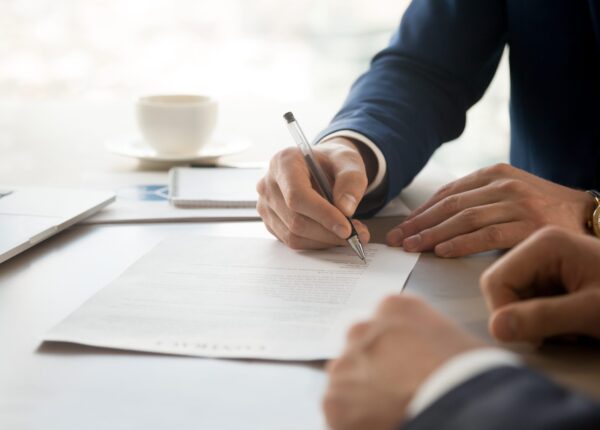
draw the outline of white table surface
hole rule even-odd
[[[40,349],[40,336],[123,271],[128,266],[169,234],[267,235],[260,223],[238,223],[234,224],[168,224],[133,226],[112,226],[75,228],[53,238],[1,266],[0,275],[0,429],[165,429],[238,429],[244,427],[266,429],[321,429],[320,398],[326,380],[319,365],[231,360],[219,360],[123,352],[63,344],[44,344]]]
[[[323,429],[320,401],[326,381],[321,363],[290,363],[192,358],[116,351],[63,344],[40,344],[40,337],[162,239],[173,234],[268,236],[261,222],[215,223],[142,224],[75,227],[54,237],[0,266],[0,429],[198,429]],[[120,119],[127,110],[127,106],[47,105],[0,106],[0,183],[86,186],[106,184],[109,189],[123,177],[156,175],[156,169],[105,153],[102,146],[104,139],[130,131],[131,123]],[[477,284],[479,275],[496,257],[495,252],[462,259],[442,260],[428,253],[422,256],[407,284],[407,290],[424,297],[469,330],[489,339],[486,328],[487,314]],[[552,377],[600,397],[600,348],[593,346],[553,346],[537,351],[521,350],[528,361]],[[423,176],[405,195],[413,205],[434,189],[434,182]],[[380,220],[372,224],[375,240],[381,240],[383,233],[398,220]],[[232,159],[256,161],[266,158],[259,146],[250,154]],[[269,137],[249,126],[247,132],[259,141]]]

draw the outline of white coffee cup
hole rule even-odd
[[[197,95],[152,95],[139,98],[136,105],[138,127],[144,140],[160,154],[193,154],[208,143],[216,125],[218,110],[218,103],[209,96]]]

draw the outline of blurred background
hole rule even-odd
[[[207,93],[219,98],[224,116],[239,115],[256,107],[273,113],[257,119],[256,129],[279,125],[281,109],[293,109],[308,116],[307,134],[315,135],[330,120],[343,101],[351,84],[358,75],[367,69],[370,58],[386,45],[408,4],[409,0],[297,0],[293,2],[268,0],[0,0],[3,12],[0,16],[0,98],[2,106],[32,106],[53,104],[57,106],[107,106],[132,103],[138,95],[153,93]],[[437,161],[456,175],[463,175],[481,166],[507,160],[509,139],[508,104],[509,82],[505,58],[485,98],[469,114],[467,130],[459,140],[445,145],[434,155]],[[259,147],[256,157],[266,158],[280,148],[291,143],[265,133],[252,142]],[[4,116],[0,126],[13,124]]]

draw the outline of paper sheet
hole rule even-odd
[[[382,298],[401,291],[419,255],[406,253],[401,249],[371,243],[366,248],[368,263],[361,262],[347,246],[324,251],[293,251],[275,240],[252,238],[186,237],[167,239],[135,263],[122,275],[90,299],[48,333],[44,340],[70,342],[96,346],[163,353],[213,357],[226,357],[295,360],[327,359],[337,356],[343,348],[346,331],[352,323],[370,316]]]

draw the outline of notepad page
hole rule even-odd
[[[90,299],[46,335],[45,340],[71,342],[96,346],[164,353],[212,357],[230,357],[293,360],[327,359],[337,356],[343,347],[346,331],[353,323],[370,316],[380,301],[388,295],[400,292],[418,257],[395,248],[374,244],[366,246],[367,264],[363,263],[348,247],[341,247],[323,251],[293,251],[276,240],[252,238],[187,237],[173,237],[163,242],[134,264],[121,276]]]
[[[256,189],[256,184],[265,174],[264,169],[243,169],[214,167],[208,168],[192,168],[179,167],[171,169],[169,176],[169,200],[174,206],[182,208],[255,208],[258,196]]]

